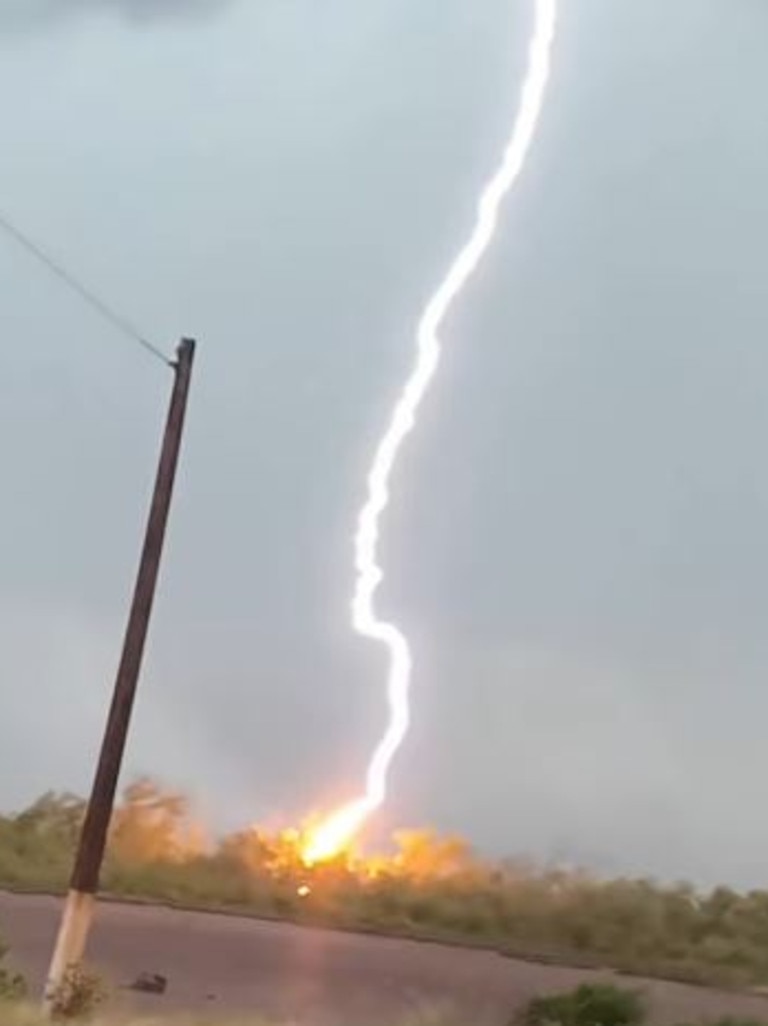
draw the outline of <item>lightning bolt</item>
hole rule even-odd
[[[389,771],[410,727],[410,689],[414,664],[407,637],[399,627],[379,618],[373,599],[385,575],[378,559],[381,516],[389,506],[391,477],[406,438],[414,428],[418,413],[437,371],[441,354],[440,331],[453,305],[479,267],[496,234],[502,205],[523,169],[541,114],[550,74],[557,19],[557,0],[535,0],[535,21],[529,47],[527,72],[517,115],[502,161],[480,195],[474,229],[426,306],[418,327],[415,363],[395,405],[389,424],[378,446],[367,479],[367,496],[358,518],[354,544],[356,579],[352,605],[352,626],[359,635],[385,646],[389,662],[387,681],[389,716],[387,728],[374,752],[367,771],[365,792],[360,798],[340,808],[311,833],[304,853],[307,863],[320,862],[335,855],[348,844],[374,812],[386,801]]]

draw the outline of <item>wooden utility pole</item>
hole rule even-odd
[[[178,348],[174,371],[175,378],[142,554],[104,737],[56,943],[44,992],[44,1008],[50,1014],[67,971],[82,961],[93,916],[107,837],[152,609],[182,438],[196,342],[184,338]]]

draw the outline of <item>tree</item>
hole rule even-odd
[[[20,839],[69,852],[75,850],[85,813],[86,803],[78,797],[72,794],[49,791],[34,802],[32,806],[16,816],[13,820],[17,835]]]
[[[180,862],[200,855],[206,848],[202,831],[190,821],[187,799],[179,793],[162,790],[158,784],[149,778],[141,778],[128,786],[124,792],[122,801],[114,813],[110,837],[110,853],[118,862],[141,863],[165,861]]]
[[[466,842],[459,838],[451,837],[440,838],[433,830],[401,831],[394,835],[398,850],[393,862],[397,872],[414,880],[437,880],[455,876],[469,869],[471,862],[471,852]]]

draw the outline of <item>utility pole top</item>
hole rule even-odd
[[[185,360],[193,361],[197,344],[195,338],[186,337],[182,337],[176,349],[176,360],[172,362],[172,366],[176,368]]]

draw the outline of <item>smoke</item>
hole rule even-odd
[[[198,17],[213,16],[232,4],[235,0],[0,0],[0,33],[38,29],[75,17],[89,15],[115,15],[133,23],[142,24],[175,17]]]

